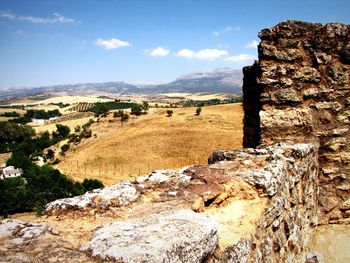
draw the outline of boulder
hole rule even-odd
[[[201,262],[210,254],[215,250],[218,241],[217,222],[204,215],[195,213],[191,210],[171,210],[129,221],[123,221],[110,223],[95,229],[94,235],[90,241],[81,250],[89,252],[93,256],[101,260],[121,260],[124,262]]]

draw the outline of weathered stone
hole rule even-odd
[[[328,37],[332,38],[337,37],[346,37],[348,33],[348,30],[347,25],[340,23],[329,23],[325,25],[326,32]]]
[[[333,135],[338,136],[343,135],[347,133],[348,133],[349,129],[350,128],[337,128],[333,130],[332,133]]]
[[[328,213],[336,207],[339,203],[338,199],[334,196],[324,195],[321,194],[319,197],[319,203],[321,206],[323,211],[327,213]]]
[[[331,67],[329,71],[329,75],[333,81],[334,82],[340,84],[349,85],[349,70],[344,66],[335,66],[335,65]]]
[[[249,262],[251,250],[249,242],[246,239],[242,238],[237,243],[233,245],[228,248],[223,252],[222,257],[224,260],[224,262],[237,263],[247,263]]]
[[[303,96],[306,98],[315,98],[323,96],[327,96],[326,95],[331,93],[335,90],[331,89],[330,89],[318,87],[316,88],[310,88],[304,91]]]
[[[320,52],[315,52],[314,55],[314,57],[316,64],[320,65],[321,64],[328,64],[332,59],[331,55],[327,55],[326,53]]]
[[[282,110],[276,109],[265,111],[261,111],[259,115],[260,115],[260,124],[262,128],[272,128],[276,127],[283,128],[296,126],[295,127],[313,127],[312,112],[310,109],[303,108],[301,109],[292,109]]]
[[[303,58],[303,56],[300,50],[298,49],[290,48],[285,51],[284,50],[282,51],[278,50],[276,46],[265,44],[267,43],[262,42],[258,48],[262,51],[258,53],[261,54],[263,58],[270,59],[276,59],[282,61],[292,61],[299,60]]]
[[[38,262],[62,262],[85,263],[91,262],[91,259],[87,257],[84,253],[74,249],[73,244],[66,240],[51,227],[39,224],[23,222],[16,220],[4,219],[0,224],[0,241],[1,239],[0,256],[1,262],[25,262],[29,263]]]
[[[317,103],[311,104],[310,107],[316,108],[318,110],[322,110],[326,109],[327,110],[331,110],[337,112],[343,107],[337,102],[319,102]]]
[[[341,203],[340,207],[338,208],[341,210],[349,210],[350,208],[350,198]]]
[[[325,145],[328,149],[334,152],[336,152],[343,148],[348,144],[348,140],[346,138],[340,137],[338,138],[334,138],[327,142]]]
[[[301,98],[300,98],[298,93],[293,89],[292,88],[289,88],[281,90],[274,92],[274,102],[277,104],[282,104],[290,102],[291,103],[297,103],[301,102]]]
[[[342,123],[345,124],[349,124],[350,122],[350,110],[347,110],[338,115],[337,120]]]
[[[299,80],[301,81],[310,82],[314,82],[316,83],[320,81],[321,77],[320,73],[314,68],[306,66],[301,68],[295,72],[294,78]]]
[[[350,189],[350,184],[346,182],[345,182],[341,184],[336,186],[336,189],[343,191],[349,191]],[[343,173],[341,177],[342,179],[346,179],[346,177]]]
[[[324,258],[322,254],[318,252],[309,252],[307,255],[305,263],[325,263]]]
[[[102,189],[98,189],[88,192],[83,195],[70,198],[59,199],[47,204],[45,211],[45,213],[50,214],[59,214],[63,212],[71,210],[72,211],[79,210],[81,211],[89,207],[100,209],[104,210],[111,206],[124,206],[138,199],[140,195],[134,184],[129,181],[124,181],[124,182],[114,185],[106,187]]]
[[[202,262],[207,256],[213,252],[218,242],[217,223],[211,219],[203,215],[195,213],[190,210],[173,210],[133,220],[134,221],[115,222],[108,224],[96,229],[93,238],[82,248],[93,256],[103,260],[107,259],[116,260],[121,260],[127,262]]]

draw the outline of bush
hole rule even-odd
[[[52,160],[54,158],[55,154],[55,153],[52,149],[48,149],[46,156],[45,154],[46,159]]]
[[[67,138],[70,132],[70,128],[67,126],[59,124],[56,124],[56,132],[53,132],[53,137],[55,137],[59,139],[63,139]]]
[[[199,116],[202,110],[201,107],[198,107],[196,110],[196,115]]]
[[[77,133],[79,133],[81,131],[81,127],[82,126],[78,125],[76,126],[74,131]]]
[[[16,117],[14,118],[19,117],[20,117],[20,114],[14,111],[10,112],[6,112],[2,114],[0,114],[0,116],[7,117]]]
[[[83,183],[82,184],[82,185],[86,191],[91,191],[91,190],[100,188],[104,187],[103,183],[99,180],[95,179],[84,179]]]
[[[167,116],[170,117],[173,115],[173,110],[167,110]]]
[[[70,149],[70,145],[69,144],[65,144],[62,146],[61,147],[62,152],[65,152],[69,150]]]
[[[142,106],[138,104],[136,104],[132,106],[131,110],[131,114],[133,115],[140,116],[142,112]]]

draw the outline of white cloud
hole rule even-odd
[[[126,41],[124,41],[117,39],[113,38],[108,40],[101,39],[97,39],[95,42],[96,45],[101,46],[106,49],[108,50],[115,49],[117,48],[130,46],[130,43]]]
[[[196,52],[189,49],[180,49],[182,50],[178,51],[177,56],[188,58],[193,58],[203,60],[211,60],[219,58],[228,56],[228,52],[226,50],[220,49],[204,49],[197,51]]]
[[[1,13],[0,11],[0,17],[1,17],[13,20],[17,17],[9,12],[2,11]]]
[[[31,16],[18,16],[9,12],[1,12],[0,15],[0,17],[7,18],[7,19],[24,21],[29,22],[35,24],[44,24],[63,23],[75,23],[75,20],[71,18],[68,18],[58,13],[54,13],[53,16],[55,17],[51,18],[46,18]]]
[[[188,58],[193,58],[195,53],[194,52],[194,51],[187,49],[180,49],[182,50],[178,51],[177,56]]]
[[[258,41],[254,40],[250,42],[245,45],[245,48],[255,48],[253,49],[257,48],[257,47],[259,43]]]
[[[195,57],[199,59],[210,59],[208,60],[216,59],[222,57],[224,57],[228,55],[228,53],[226,50],[216,49],[204,49],[195,53]]]
[[[162,47],[158,47],[152,50],[145,50],[145,53],[151,56],[158,57],[162,57],[167,56],[170,52],[171,51]]]
[[[225,60],[235,62],[242,62],[256,59],[256,56],[251,55],[247,54],[239,54],[239,55],[227,57]]]
[[[237,27],[228,26],[223,29],[218,31],[214,31],[211,33],[215,36],[219,36],[228,32],[233,31],[231,30],[239,31],[240,29],[241,28]]]

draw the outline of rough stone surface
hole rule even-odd
[[[308,142],[319,146],[319,160],[321,167],[341,170],[342,172],[326,173],[321,169],[319,173],[321,192],[331,192],[322,195],[319,201],[322,222],[326,223],[335,218],[346,214],[340,210],[341,201],[350,198],[350,190],[342,186],[350,184],[350,135],[349,131],[350,117],[349,105],[350,89],[350,68],[349,59],[350,25],[338,23],[330,23],[325,25],[298,21],[285,21],[270,29],[262,30],[259,35],[262,41],[259,45],[259,60],[252,66],[244,68],[244,82],[243,86],[244,98],[244,147],[255,147],[262,144],[267,145],[273,143],[287,140],[295,142]]]
[[[128,181],[124,181],[124,182],[114,185],[106,187],[102,189],[98,189],[88,192],[83,195],[70,198],[59,199],[50,203],[46,205],[45,213],[50,214],[59,214],[66,211],[73,210],[78,210],[82,211],[88,208],[94,208],[100,210],[105,210],[112,206],[116,206],[117,207],[126,205],[134,201],[139,197],[139,193],[136,188],[132,183]]]
[[[93,256],[103,260],[107,259],[118,260],[125,262],[201,262],[210,254],[215,250],[218,240],[217,223],[211,219],[203,215],[197,214],[190,210],[174,210],[160,213],[131,221],[115,222],[101,227],[95,230],[94,235],[90,242],[84,246],[83,250],[90,252]]]
[[[32,223],[26,223],[15,220],[5,219],[0,224],[0,258],[1,262],[26,262],[30,263],[37,262],[90,262],[92,260],[76,248],[75,250],[72,244],[60,236],[58,232],[48,226]]]

